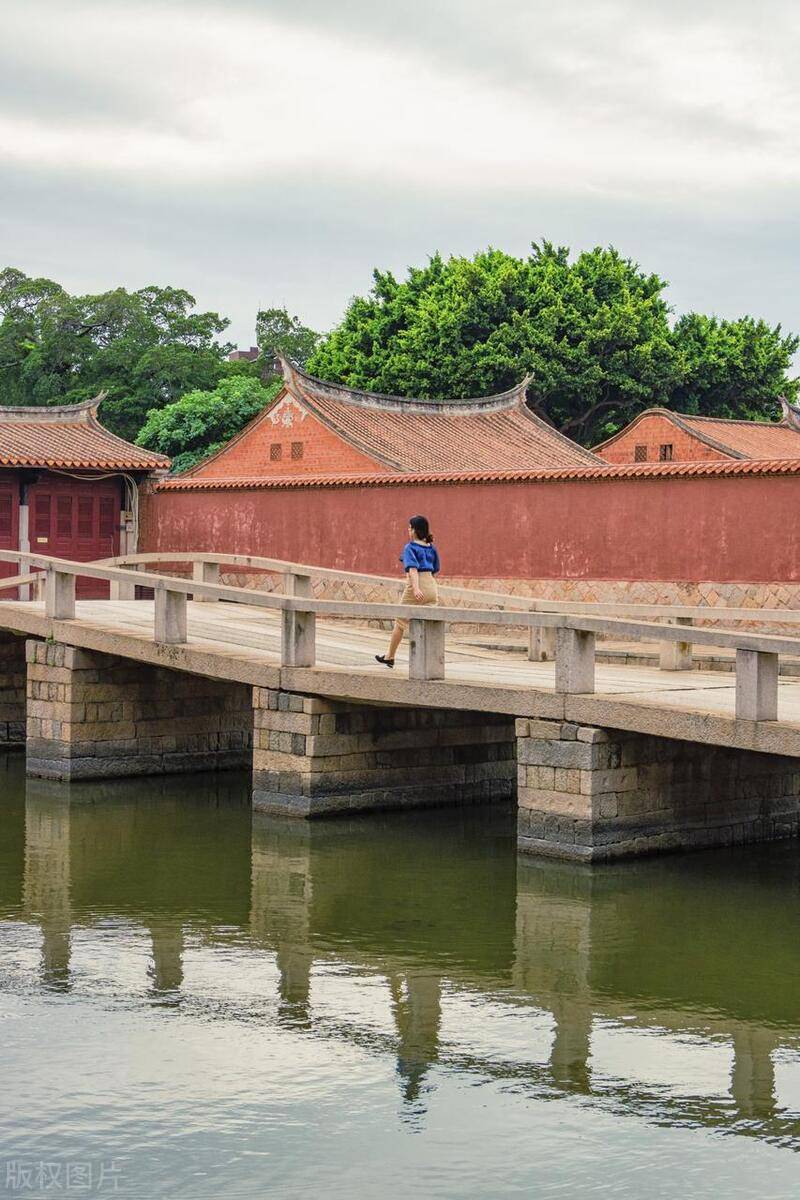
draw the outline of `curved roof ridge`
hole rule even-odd
[[[323,380],[312,375],[278,352],[275,357],[281,368],[286,385],[310,393],[313,399],[314,393],[357,406],[395,411],[445,413],[452,415],[501,410],[525,402],[525,393],[532,379],[532,375],[527,375],[513,387],[495,395],[472,398],[441,400],[414,398],[370,392]]]
[[[691,414],[679,413],[678,416],[688,421],[699,421],[720,424],[730,424],[750,426],[755,425],[759,427],[784,429],[793,427],[784,417],[780,421],[768,420],[760,420],[756,418],[737,418],[713,417],[700,414]]]
[[[57,405],[0,406],[0,422],[4,420],[49,423],[69,422],[77,420],[86,421],[96,416],[100,404],[108,392],[102,391],[95,397],[75,404]]]

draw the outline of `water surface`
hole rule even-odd
[[[512,811],[467,809],[310,823],[251,817],[247,777],[234,775],[67,786],[24,779],[21,757],[7,756],[0,769],[0,1196],[117,1195],[142,1198],[391,1197],[798,1197],[800,1190],[800,849],[796,842],[590,869],[516,857]]]

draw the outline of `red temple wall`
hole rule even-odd
[[[350,570],[385,574],[397,572],[408,517],[417,512],[429,516],[447,575],[473,579],[725,581],[800,581],[800,476],[706,477],[385,485],[154,493],[143,496],[140,546],[143,551],[196,550],[254,554]]]

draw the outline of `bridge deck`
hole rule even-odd
[[[388,637],[385,632],[336,621],[317,621],[317,667],[289,668],[280,666],[280,613],[224,603],[188,603],[188,642],[184,645],[163,645],[153,642],[153,602],[141,601],[78,601],[75,621],[47,618],[42,602],[0,602],[0,628],[55,639],[70,644],[208,676],[329,696],[376,702],[503,712],[518,716],[563,719],[681,739],[800,756],[800,681],[786,677],[779,684],[779,721],[749,722],[734,719],[735,677],[731,672],[699,671],[670,672],[639,665],[597,664],[595,694],[563,696],[554,693],[554,664],[531,662],[508,653],[451,640],[448,644],[446,679],[434,682],[410,681],[406,676],[406,656],[402,648],[393,673],[373,662],[373,655],[383,651]]]

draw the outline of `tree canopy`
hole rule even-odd
[[[286,308],[272,308],[258,311],[256,321],[256,336],[258,345],[270,369],[276,351],[302,366],[308,361],[320,339],[319,334],[301,323],[297,316],[290,316]]]
[[[95,295],[72,295],[52,279],[31,278],[11,266],[0,272],[0,404],[14,405],[75,403],[106,391],[100,415],[111,431],[171,455],[182,470],[234,435],[278,391],[273,356],[278,351],[327,380],[373,391],[412,397],[454,399],[497,393],[530,376],[528,402],[533,410],[569,436],[590,446],[613,434],[641,410],[654,405],[711,416],[774,420],[780,394],[796,400],[799,381],[788,376],[800,339],[749,315],[733,321],[691,312],[672,322],[663,281],[612,247],[598,247],[572,257],[568,249],[543,240],[523,258],[490,248],[469,258],[433,256],[425,266],[410,268],[402,281],[389,272],[375,271],[370,293],[351,299],[339,326],[323,337],[280,306],[260,310],[256,319],[259,360],[228,362],[230,345],[219,340],[230,322],[218,313],[196,311],[195,299],[184,289],[151,286],[130,292],[121,287]]]
[[[265,386],[257,379],[241,374],[222,379],[214,390],[193,390],[176,402],[161,409],[151,409],[137,439],[137,444],[169,456],[173,461],[173,473],[183,472],[219,449],[272,401],[280,390],[281,380],[276,380]]]
[[[671,331],[664,282],[612,248],[594,248],[570,260],[569,249],[542,241],[525,260],[491,249],[469,258],[433,256],[425,267],[411,268],[401,282],[390,272],[375,272],[370,294],[352,299],[341,324],[320,343],[308,361],[309,369],[323,378],[358,388],[424,398],[463,398],[502,391],[531,374],[528,401],[533,409],[569,436],[590,445],[615,432],[646,406],[700,403],[701,394],[715,415],[771,415],[778,394],[795,395],[797,384],[786,376],[798,340],[759,321],[720,322],[712,318],[686,317]],[[713,367],[705,357],[723,360]]]
[[[683,378],[670,397],[670,406],[677,411],[698,415],[746,419],[774,418],[777,408],[777,398],[781,395],[796,397],[798,381],[787,379],[787,372],[800,343],[800,338],[790,334],[784,335],[780,325],[771,327],[763,321],[747,317],[736,320],[723,320],[691,312],[678,319],[673,332],[673,341],[682,356]]]
[[[194,312],[195,300],[187,291],[175,288],[150,286],[131,293],[122,288],[95,295],[73,296],[57,283],[47,279],[32,279],[12,267],[0,272],[0,396],[3,404],[22,405],[75,403],[107,391],[101,412],[105,425],[123,437],[134,439],[150,409],[172,403],[193,388],[213,388],[226,370],[225,356],[231,347],[217,340],[229,323],[215,312]]]

